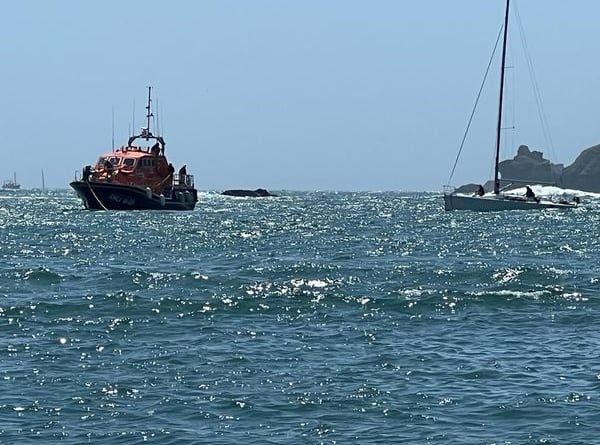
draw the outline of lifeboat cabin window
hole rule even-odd
[[[113,166],[116,166],[120,164],[121,158],[117,157],[100,157],[97,163],[97,166],[101,168],[102,167],[103,167],[106,160],[110,161]]]
[[[135,163],[135,160],[131,158],[125,158],[123,162],[125,166],[129,167],[133,167]]]
[[[155,159],[149,158],[141,158],[140,162],[140,166],[143,167],[155,167]]]

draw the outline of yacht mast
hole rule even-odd
[[[509,8],[510,0],[506,0],[506,7],[504,23],[503,40],[501,64],[500,83],[499,102],[498,119],[497,123],[496,142],[495,167],[494,170],[494,194],[498,194],[500,189],[499,184],[499,170],[498,168],[500,160],[500,148],[503,104],[503,98],[505,74],[506,51],[508,30]]]

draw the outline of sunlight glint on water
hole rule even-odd
[[[487,214],[443,211],[441,197],[433,194],[379,193],[281,192],[277,199],[239,199],[204,193],[195,212],[87,212],[70,192],[39,196],[21,192],[12,197],[0,196],[0,331],[4,340],[0,352],[0,442],[127,443],[350,443],[586,443],[596,434],[596,402],[600,368],[597,362],[599,281],[598,203],[591,202],[576,211],[510,212]]]

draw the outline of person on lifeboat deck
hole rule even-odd
[[[108,159],[107,158],[104,162],[104,168],[106,172],[106,176],[107,182],[111,182],[112,180],[112,175],[114,166],[113,166],[112,162]]]
[[[150,150],[153,155],[158,156],[160,152],[160,145],[157,141],[151,148],[151,150]]]
[[[179,183],[180,185],[184,185],[187,184],[187,175],[186,166],[185,164],[180,168],[179,173]]]
[[[89,182],[90,177],[92,174],[92,169],[91,165],[86,165],[83,170],[82,179],[85,182]]]

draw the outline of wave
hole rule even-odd
[[[7,271],[3,274],[5,278],[11,278],[18,281],[26,281],[30,283],[35,283],[40,285],[53,284],[59,283],[64,280],[64,275],[54,271],[49,268],[44,266],[42,266],[35,268],[28,268],[13,270],[7,273]]]

